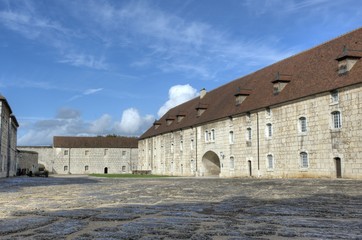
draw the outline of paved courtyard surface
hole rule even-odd
[[[272,180],[258,179],[176,178],[150,179],[108,179],[79,176],[58,177],[44,178],[16,178],[0,179],[0,239],[142,239],[320,239],[362,239],[362,181],[344,180],[293,179],[276,179]]]

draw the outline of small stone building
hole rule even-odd
[[[1,114],[0,121],[0,177],[4,177],[15,176],[17,171],[17,155],[16,157],[17,152],[16,148],[17,142],[17,129],[19,126],[15,116],[13,114],[9,104],[4,96],[0,96],[0,116]]]
[[[138,139],[131,137],[115,137],[111,136],[107,137],[84,137],[62,136],[55,136],[53,139],[53,146],[23,146],[18,148],[22,150],[34,151],[39,154],[39,163],[44,164],[45,168],[51,173],[58,174],[80,174],[103,173],[131,173],[136,167],[138,163]]]
[[[17,176],[18,175],[25,175],[30,173],[31,172],[33,174],[38,171],[38,153],[33,151],[18,150],[17,154],[18,160]]]
[[[155,174],[190,176],[255,177],[278,178],[310,177],[343,178],[362,179],[362,27],[337,38],[278,62],[219,87],[209,92],[202,90],[200,96],[171,109],[139,138],[139,169],[150,170]]]

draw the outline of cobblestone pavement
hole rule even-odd
[[[58,177],[44,178],[16,178],[0,179],[0,239],[142,239],[313,239],[362,239],[362,181],[346,180],[289,179],[276,179],[272,180],[260,179],[176,178],[148,179],[108,179],[79,176]]]

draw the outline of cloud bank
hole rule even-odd
[[[89,121],[82,118],[81,110],[66,107],[58,109],[53,119],[18,118],[22,122],[21,127],[19,132],[18,145],[22,146],[31,145],[52,145],[53,136],[93,136],[113,134],[124,136],[140,136],[150,127],[155,120],[154,116],[150,114],[142,115],[139,110],[133,107],[123,110],[120,119],[113,119],[111,115],[105,114],[94,120]],[[168,94],[168,99],[160,108],[158,112],[158,117],[162,117],[168,110],[199,95],[197,90],[187,83],[186,85],[175,85],[170,88]],[[83,94],[93,94],[103,89],[87,89]],[[26,132],[23,134],[20,132]]]

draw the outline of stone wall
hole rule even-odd
[[[33,174],[34,173],[37,171],[38,171],[38,154],[37,152],[29,151],[19,151],[18,154],[18,168],[22,174],[28,174],[31,170]]]
[[[54,159],[55,161],[54,155],[54,151],[52,147],[53,146],[20,146],[19,145],[18,150],[22,151],[26,151],[35,152],[38,154],[38,160],[37,160],[39,164],[43,164],[48,171],[52,173],[55,171],[53,171]]]
[[[11,110],[5,101],[0,101],[0,136],[1,140],[0,145],[0,177],[15,176],[16,172],[16,155],[14,142],[16,145],[16,126],[13,125],[10,115],[11,114]]]
[[[139,169],[148,169],[157,174],[191,176],[198,175],[198,176],[215,175],[215,169],[219,169],[219,177],[256,177],[279,178],[310,177],[336,178],[337,177],[362,179],[362,150],[360,146],[362,139],[362,84],[353,86],[344,88],[338,90],[338,99],[333,100],[330,92],[323,93],[307,97],[294,102],[290,102],[246,114],[243,114],[193,127],[140,140],[139,145]],[[340,113],[340,126],[335,127],[333,116],[335,112]],[[251,132],[251,140],[249,140],[248,127]],[[305,126],[301,126],[303,120]]]
[[[36,147],[24,146],[17,149],[37,152],[39,156],[38,162],[44,165],[49,172],[56,174],[81,174],[100,173],[104,173],[106,167],[108,173],[129,173],[136,169],[138,158],[138,150],[131,148],[55,148],[46,146],[42,147]]]
[[[70,148],[54,148],[55,158],[53,167],[56,174],[79,174],[102,173],[129,173],[136,168],[138,159],[138,150],[130,148]]]

